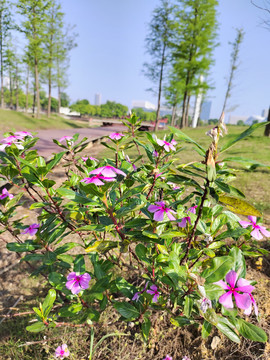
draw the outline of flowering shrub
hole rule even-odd
[[[85,324],[93,328],[105,309],[112,308],[119,314],[120,320],[136,322],[141,328],[143,337],[146,341],[150,334],[152,314],[158,312],[166,313],[173,325],[180,327],[193,324],[200,327],[203,339],[207,337],[215,327],[233,341],[239,344],[241,335],[255,341],[265,342],[267,338],[263,330],[249,321],[245,315],[253,316],[252,306],[257,316],[255,281],[246,280],[245,255],[257,255],[258,249],[251,237],[259,239],[270,234],[264,227],[258,224],[259,211],[245,201],[243,193],[228,183],[234,176],[234,170],[230,169],[222,153],[263,124],[256,124],[220,147],[219,140],[223,126],[222,119],[218,126],[208,133],[212,139],[207,150],[179,130],[171,127],[171,133],[162,140],[149,133],[144,137],[138,131],[140,123],[134,114],[123,123],[128,127],[124,133],[112,133],[104,145],[111,150],[112,158],[98,161],[92,157],[81,157],[81,152],[87,147],[87,139],[78,142],[78,134],[71,137],[65,136],[53,141],[63,149],[47,162],[33,149],[38,139],[29,133],[9,134],[2,140],[0,174],[13,188],[2,190],[0,221],[2,232],[7,231],[13,235],[15,241],[7,245],[8,250],[23,254],[23,259],[35,267],[34,275],[40,274],[47,280],[48,294],[39,308],[35,307],[36,321],[26,328],[31,332],[38,332],[47,328]],[[21,204],[21,198],[24,193],[29,195],[32,203],[30,209],[37,213],[38,223],[27,224],[16,216],[16,210]],[[185,142],[190,143],[202,159],[188,164],[179,164],[178,152],[182,151]],[[66,176],[58,186],[50,175],[61,161],[66,170]],[[56,357],[68,356],[69,351],[65,344],[56,348]],[[131,160],[127,153],[133,147],[138,155]],[[249,217],[250,222],[241,220],[237,214]]]

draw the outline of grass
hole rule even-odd
[[[270,226],[270,204],[269,200],[270,190],[270,167],[258,167],[252,171],[246,166],[237,162],[230,162],[229,165],[235,169],[236,179],[231,184],[240,189],[246,196],[247,200],[255,205],[266,217]],[[264,127],[258,129],[250,136],[238,142],[218,157],[220,161],[228,157],[241,157],[253,160],[266,165],[270,166],[270,138],[263,136]],[[210,137],[205,134],[212,126],[200,127],[196,129],[188,128],[182,131],[205,148],[209,146],[211,141]],[[179,160],[177,163],[186,164],[192,161],[201,161],[202,157],[194,150],[194,146],[189,144],[183,143],[184,150],[178,154]],[[223,137],[220,142],[221,146],[231,139],[247,129],[247,126],[228,126],[228,134]],[[101,159],[112,156],[110,150],[106,149],[97,156]],[[136,148],[134,147],[127,152],[131,159],[135,159],[138,155]],[[162,138],[166,134],[170,134],[169,130],[162,130],[157,133],[157,138]],[[142,134],[142,139],[145,139],[145,134]]]
[[[0,109],[0,132],[2,133],[6,131],[34,130],[45,129],[58,129],[79,128],[86,127],[87,123],[84,121],[72,120],[68,120],[54,114],[49,118],[45,115],[41,113],[40,119],[33,118],[30,114],[23,113],[10,110],[4,110]]]

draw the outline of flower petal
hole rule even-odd
[[[250,220],[254,223],[256,223],[257,219],[257,217],[255,216],[248,216],[249,221]]]
[[[182,228],[186,227],[187,222],[187,218],[185,216],[181,221],[180,223],[177,223],[178,226]]]
[[[251,302],[250,295],[248,293],[240,294],[236,292],[234,292],[235,301],[238,308],[243,309],[245,309],[244,310],[249,308]]]
[[[261,240],[263,237],[258,228],[254,229],[251,233],[251,237],[252,236],[257,240]]]
[[[248,280],[241,278],[237,281],[236,288],[235,290],[240,291],[246,293],[251,293],[255,288],[254,286],[250,285],[250,282]]]
[[[263,226],[260,226],[260,230],[262,234],[266,237],[270,237],[270,232],[266,230],[267,229]]]
[[[227,272],[226,278],[225,276],[226,281],[230,286],[234,288],[238,277],[237,273],[233,270],[231,270],[228,274]]]
[[[239,221],[240,225],[244,228],[246,228],[251,225],[252,225],[252,223],[245,221]]]
[[[87,289],[89,286],[89,281],[91,280],[91,276],[87,273],[84,274],[80,276],[80,282],[79,280],[80,285],[82,288],[83,289]]]
[[[163,221],[164,217],[164,210],[158,210],[160,211],[156,211],[154,214],[154,220],[157,221]]]
[[[222,280],[218,281],[213,283],[217,285],[218,285],[224,289],[224,290],[228,290],[231,288]]]
[[[68,280],[74,280],[76,277],[76,272],[72,272],[68,274],[67,279]]]
[[[148,207],[148,211],[152,213],[157,211],[160,210],[160,206],[155,205],[151,205]]]
[[[170,221],[177,220],[175,218],[171,213],[171,211],[166,211],[167,217],[168,215],[169,220],[172,220]]]
[[[219,303],[221,303],[224,307],[228,308],[232,308],[234,307],[232,299],[232,291],[228,291],[219,298]]]

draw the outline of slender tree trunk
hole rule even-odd
[[[189,112],[190,100],[191,96],[189,95],[188,94],[187,101],[186,111],[185,118],[185,127],[188,127],[189,125]]]
[[[48,82],[48,105],[47,114],[48,118],[50,117],[51,113],[51,92],[52,86],[51,71],[51,67],[49,67]]]
[[[18,111],[19,105],[19,94],[18,79],[18,65],[16,61],[16,77],[15,81],[16,87],[16,101],[15,110]]]
[[[28,110],[28,104],[29,88],[29,65],[27,65],[27,71],[26,86],[26,98],[25,109],[26,114]]]
[[[12,80],[12,76],[11,67],[9,64],[9,79],[10,95],[10,107],[12,110],[13,106],[13,93]]]
[[[36,96],[37,108],[36,117],[39,118],[40,114],[40,103],[39,86],[39,79],[38,64],[38,60],[39,59],[35,58],[35,84]]]
[[[60,66],[58,56],[57,58],[57,80],[58,96],[58,115],[60,115],[61,99],[61,92],[60,75]]]
[[[185,91],[184,94],[182,108],[182,113],[180,127],[181,128],[185,127],[185,119],[186,115],[187,99],[187,91]]]
[[[177,105],[175,105],[177,104],[173,105],[172,113],[171,126],[175,126],[176,113]]]
[[[34,85],[34,90],[33,101],[32,114],[33,118],[35,116],[35,112],[36,100],[36,89]]]
[[[160,70],[159,86],[158,97],[158,102],[157,106],[156,119],[155,123],[154,132],[156,132],[158,128],[158,121],[160,113],[160,105],[161,99],[162,87],[163,73],[165,60],[165,56],[166,44],[163,45],[162,58]]]
[[[268,117],[267,119],[268,123],[265,128],[264,135],[265,136],[270,137],[270,108],[269,106]]]
[[[1,107],[3,110],[4,106],[4,84],[3,67],[3,42],[2,25],[2,12],[1,10],[0,17],[0,49],[1,65],[0,63],[1,69],[1,103]]]

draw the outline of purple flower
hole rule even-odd
[[[82,157],[81,159],[85,162],[89,159],[93,161],[99,162],[98,161],[96,158],[92,157]]]
[[[126,135],[122,134],[123,133],[113,133],[108,136],[113,140],[119,140]]]
[[[127,175],[122,171],[117,168],[113,167],[114,166],[106,165],[108,166],[104,166],[93,170],[88,174],[96,174],[100,175],[100,174],[106,177],[113,178],[111,177],[116,177],[116,174],[119,174],[125,176]]]
[[[177,223],[178,226],[183,228],[186,227],[188,221],[191,226],[191,218],[188,216],[183,218],[182,219],[180,223]],[[191,207],[185,212],[189,213],[196,214],[196,210],[197,206],[198,205]]]
[[[153,157],[158,157],[158,153],[155,149],[152,154]]]
[[[167,356],[162,360],[172,360],[172,356],[171,358],[169,355],[165,355]]]
[[[165,207],[165,202],[156,202],[154,203],[158,205],[151,205],[148,207],[148,211],[152,213],[154,213],[154,220],[157,221],[163,221],[164,217],[164,213],[166,213],[170,221],[171,220],[176,220],[172,213],[175,214],[177,213],[175,211],[170,209],[170,208]]]
[[[168,152],[171,150],[175,151],[176,150],[174,146],[175,145],[178,143],[174,140],[173,140],[170,142],[165,141],[163,140],[157,139],[158,146],[159,145],[163,147],[164,147],[165,151]]]
[[[251,225],[254,230],[252,232],[251,230],[251,234],[256,240],[260,240],[263,238],[262,234],[266,237],[270,237],[270,232],[266,230],[267,229],[263,226],[256,224],[257,217],[253,216],[248,216],[248,218],[250,221],[251,222],[245,221],[239,221],[240,225],[244,228],[246,228]]]
[[[133,165],[128,155],[125,155],[125,158],[128,163],[132,164],[132,166],[135,173],[137,170],[137,168],[134,163]]]
[[[104,182],[102,180],[106,181],[107,182],[111,182],[116,180],[115,178],[107,177],[103,176],[99,174],[91,177],[87,177],[81,180],[80,182],[83,182],[87,184],[92,183],[98,186],[103,185],[104,185]]]
[[[73,142],[73,137],[69,136],[64,136],[58,140],[60,143],[64,142],[65,141],[70,144],[74,143]]]
[[[222,295],[219,299],[219,301],[224,307],[229,309],[234,307],[232,297],[234,294],[235,301],[238,308],[246,310],[250,308],[251,302],[250,294],[254,289],[250,282],[245,279],[241,278],[237,280],[238,276],[235,271],[231,270],[225,277],[227,284],[223,280],[213,283],[221,286],[224,290],[228,291]]]
[[[78,294],[81,290],[86,289],[89,287],[89,281],[91,280],[91,276],[87,273],[85,273],[81,275],[77,275],[76,272],[71,272],[67,277],[68,282],[67,280],[66,285],[67,289],[71,290],[72,294]]]
[[[206,312],[208,308],[212,308],[212,305],[211,300],[207,299],[209,298],[204,297],[204,298],[200,300],[200,309],[201,309],[203,313],[207,313]]]
[[[55,355],[56,357],[60,357],[60,359],[62,359],[69,356],[70,354],[66,344],[64,344],[62,345],[57,347],[57,349],[55,351]]]
[[[139,299],[139,295],[143,293],[143,291],[144,293],[148,285],[149,281],[147,281],[145,285],[143,290],[135,293],[133,297],[132,298],[133,301],[138,301]]]
[[[0,195],[0,200],[5,199],[6,197],[10,197],[8,198],[11,199],[15,196],[12,194],[10,194],[6,188],[3,188],[2,191],[2,195]]]
[[[251,302],[249,308],[247,308],[244,312],[244,314],[249,315],[250,315],[252,310],[252,306],[254,306],[254,311],[256,316],[258,317],[258,308],[255,300],[253,296],[251,295],[253,294],[249,294]]]
[[[40,224],[35,223],[31,225],[25,229],[22,233],[23,234],[27,234],[28,232],[30,236],[34,236],[37,232],[40,226]]]
[[[149,294],[153,295],[153,299],[152,300],[154,303],[157,302],[158,299],[160,295],[160,292],[158,292],[157,287],[156,285],[153,285],[149,288],[152,290],[149,290],[145,291]]]
[[[29,136],[27,137],[32,137],[33,139],[33,135],[29,132],[25,131],[17,131],[19,132],[15,132],[15,136],[19,137],[23,137],[22,138]]]

